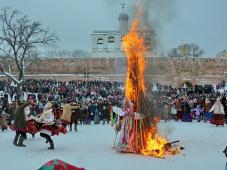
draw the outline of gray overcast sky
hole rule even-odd
[[[117,16],[122,11],[120,5],[123,0],[0,0],[0,6],[2,7],[6,6],[18,10],[32,18],[41,21],[43,25],[48,27],[58,35],[61,41],[59,43],[59,48],[72,50],[75,49],[91,50],[91,39],[90,34],[95,30],[117,30],[118,26]],[[180,44],[185,43],[197,43],[206,51],[208,56],[212,56],[222,49],[227,49],[227,24],[226,20],[227,14],[227,0],[158,0],[163,2],[167,2],[165,7],[156,11],[156,16],[160,16],[167,11],[166,15],[171,15],[169,19],[167,18],[161,23],[160,27],[157,31],[164,50],[176,47]],[[124,0],[128,5],[126,10],[131,14],[131,8],[133,0]],[[175,3],[169,6],[168,6],[171,2]],[[167,8],[171,8],[170,12]]]

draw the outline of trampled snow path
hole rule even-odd
[[[160,159],[139,155],[118,153],[111,149],[113,145],[114,135],[113,129],[108,125],[82,125],[78,127],[79,132],[73,132],[58,136],[53,138],[55,143],[55,151],[46,150],[48,146],[44,140],[37,135],[33,140],[30,134],[25,142],[27,146],[26,148],[21,148],[15,147],[12,143],[14,136],[14,132],[10,131],[0,132],[0,170],[36,170],[43,164],[49,160],[54,159],[60,159],[76,166],[83,167],[89,170],[170,170],[224,170],[226,159],[222,152],[227,143],[227,127],[216,127],[208,123],[199,122],[187,123],[173,121],[166,123],[160,123],[161,134],[168,134],[170,141],[176,140],[180,140],[182,146],[186,148],[182,153],[176,156],[170,156],[165,159]]]

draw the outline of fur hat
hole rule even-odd
[[[52,109],[50,108],[54,105],[50,102],[48,102],[45,106],[45,110]]]

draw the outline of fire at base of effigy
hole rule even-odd
[[[138,13],[136,18],[133,21],[129,33],[124,36],[122,40],[123,46],[123,50],[127,58],[127,72],[125,84],[125,95],[126,101],[125,106],[125,110],[115,107],[113,108],[113,112],[118,113],[118,119],[115,128],[116,132],[116,136],[114,144],[115,149],[120,152],[133,153],[162,158],[168,155],[175,155],[179,153],[183,148],[178,145],[173,144],[180,141],[176,141],[169,143],[166,137],[163,137],[158,134],[157,124],[159,123],[159,119],[155,117],[149,110],[149,103],[146,97],[146,92],[144,74],[146,64],[145,59],[147,50],[144,38],[140,36],[138,30],[140,26],[140,18],[139,20],[140,13]],[[138,11],[141,12],[141,9]]]
[[[146,115],[138,113],[132,110],[135,109],[134,104],[130,102],[130,106],[124,111],[120,108],[116,107],[113,107],[113,112],[117,114],[117,118],[115,126],[116,134],[114,145],[115,150],[119,152],[128,153],[132,153],[155,157],[159,158],[163,158],[168,155],[174,155],[179,154],[182,149],[184,148],[174,144],[179,142],[178,140],[173,142],[168,142],[168,139],[159,135],[158,132],[157,125],[160,119],[154,118],[153,119],[151,114]]]

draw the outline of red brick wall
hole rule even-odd
[[[190,58],[168,58],[148,57],[146,63],[146,77],[148,81],[158,81],[164,83],[168,83],[174,85],[179,85],[186,81],[196,84],[216,83],[222,80],[227,80],[227,63],[227,59],[220,59],[200,58],[196,59]],[[31,68],[27,70],[26,74],[74,74],[70,76],[50,76],[45,78],[75,79],[79,79],[83,78],[87,66],[90,75],[89,79],[100,79],[121,80],[123,81],[125,77],[126,67],[127,63],[126,58],[92,58],[87,60],[82,58],[68,58],[64,59],[42,59],[39,63],[35,64]],[[15,68],[12,68],[12,71],[15,72]]]

